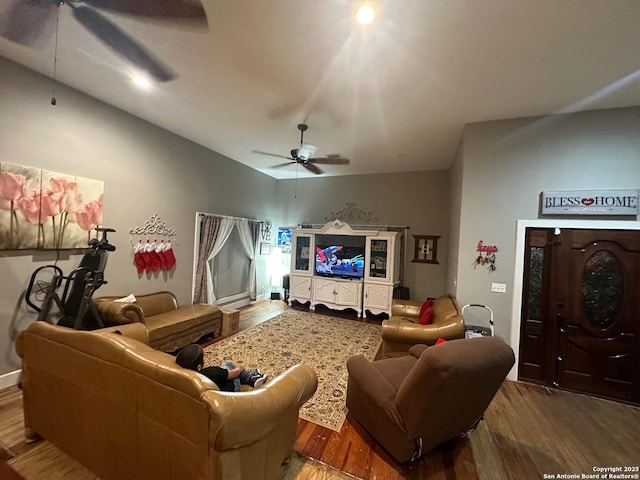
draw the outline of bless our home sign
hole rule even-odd
[[[541,214],[600,215],[638,215],[638,190],[590,190],[588,191],[570,191],[542,192],[542,203]]]

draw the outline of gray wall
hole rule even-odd
[[[51,80],[0,57],[0,161],[24,165],[105,181],[104,225],[118,230],[108,238],[118,249],[110,254],[105,274],[108,283],[95,296],[170,290],[176,294],[180,303],[191,303],[195,215],[197,211],[258,219],[270,219],[274,224],[273,244],[277,227],[309,223],[326,223],[325,217],[344,208],[349,201],[378,217],[376,224],[409,225],[408,258],[413,256],[412,234],[443,235],[439,245],[440,265],[407,264],[407,281],[414,299],[437,295],[444,289],[448,218],[448,172],[440,171],[385,175],[327,177],[299,180],[297,199],[293,198],[294,181],[279,181],[62,85],[57,88],[57,107],[50,106]],[[0,387],[3,374],[19,369],[20,362],[14,351],[14,336],[36,318],[24,305],[23,295],[33,269],[57,260],[52,252],[23,251],[19,252],[0,252],[0,273],[3,287],[0,296]],[[175,249],[177,265],[174,271],[138,275],[133,262],[129,229],[143,224],[155,212],[178,233]],[[272,257],[259,257],[257,293],[268,293],[271,288],[268,265]],[[66,274],[77,266],[81,255],[62,251],[58,264]]]
[[[457,297],[457,280],[456,276],[458,267],[458,254],[460,235],[460,221],[462,194],[464,149],[464,145],[461,140],[458,147],[450,169],[450,207],[451,211],[449,221],[448,255],[446,261],[445,292],[453,295]]]
[[[438,170],[392,174],[381,174],[303,179],[297,180],[297,198],[294,198],[295,180],[281,180],[278,186],[285,224],[296,225],[300,223],[323,224],[331,220],[331,213],[344,210],[348,203],[355,203],[357,208],[376,218],[366,222],[352,222],[361,225],[382,225],[409,226],[405,283],[410,288],[411,298],[420,300],[443,293],[446,266],[449,219],[449,176],[447,171]],[[413,235],[440,235],[438,246],[439,264],[412,263],[414,251]]]
[[[180,303],[191,303],[195,217],[196,211],[259,219],[265,218],[277,207],[276,180],[193,143],[73,90],[59,86],[57,93],[58,105],[50,106],[50,80],[0,58],[0,161],[24,165],[101,180],[105,182],[104,209],[104,224],[117,230],[108,238],[118,249],[109,255],[105,276],[108,282],[95,295],[144,293],[168,289],[176,294]],[[19,369],[19,360],[14,352],[13,342],[16,332],[25,328],[36,317],[25,308],[22,296],[32,271],[39,266],[54,263],[56,254],[51,252],[15,251],[0,253],[0,276],[3,282],[0,297],[0,374]],[[176,266],[173,271],[138,274],[133,262],[128,229],[143,225],[156,212],[167,225],[177,231]],[[58,264],[66,274],[77,266],[81,255],[63,252]],[[264,284],[264,258],[260,258],[258,266],[258,292]]]
[[[465,126],[463,142],[463,176],[456,175],[454,189],[461,189],[459,244],[457,266],[457,295],[461,304],[478,303],[489,305],[496,313],[496,334],[508,340],[510,336],[512,323],[518,321],[512,317],[514,266],[520,260],[515,258],[516,220],[538,219],[540,191],[599,189],[639,189],[640,183],[640,107],[547,116],[543,118],[518,119],[472,124]],[[477,254],[475,250],[478,240],[499,246],[497,257],[497,270],[491,274],[486,268],[473,268],[472,263]],[[507,283],[507,294],[490,293],[491,282]]]
[[[118,230],[110,239],[119,249],[109,257],[106,273],[107,284],[97,294],[144,293],[167,289],[176,293],[181,303],[190,303],[192,282],[195,211],[272,220],[275,227],[310,223],[323,224],[350,202],[377,219],[362,224],[409,225],[406,282],[415,300],[438,295],[445,291],[455,293],[461,303],[485,303],[496,311],[496,333],[507,339],[511,336],[516,220],[538,218],[539,193],[544,190],[640,188],[640,107],[467,125],[450,171],[428,171],[407,173],[299,179],[294,199],[295,180],[275,180],[216,153],[63,86],[58,89],[58,106],[50,106],[50,80],[0,58],[0,161],[16,163],[105,181],[105,225]],[[13,346],[14,336],[35,318],[24,306],[22,296],[34,268],[56,261],[51,252],[0,252],[0,375],[20,368]],[[177,268],[169,273],[138,275],[133,263],[128,229],[143,224],[154,212],[178,232]],[[438,265],[412,263],[414,245],[412,235],[440,235]],[[472,267],[478,240],[499,246],[496,272]],[[258,294],[271,288],[266,268],[267,257],[258,258]],[[63,252],[58,264],[67,273],[77,265],[81,255]],[[507,294],[490,293],[490,282],[507,283]]]

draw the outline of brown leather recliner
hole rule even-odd
[[[410,355],[371,362],[361,355],[351,357],[347,363],[349,375],[346,402],[350,415],[386,450],[400,463],[419,458],[422,454],[447,441],[465,434],[475,428],[515,361],[513,349],[497,337],[479,337],[468,339],[453,340],[435,346],[417,345],[410,348]]]
[[[388,358],[408,355],[410,346],[421,344],[434,345],[439,338],[450,340],[464,337],[465,328],[462,314],[456,299],[451,295],[442,295],[434,300],[432,324],[421,325],[418,318],[423,301],[393,299],[391,317],[387,320],[383,321],[381,334],[383,341],[383,357]]]

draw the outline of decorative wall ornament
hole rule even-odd
[[[498,252],[498,247],[495,245],[485,245],[481,239],[477,244],[476,251],[478,255],[473,263],[473,267],[475,268],[478,266],[486,266],[490,272],[496,271],[496,257],[495,253]]]
[[[176,236],[176,230],[172,228],[168,228],[165,223],[157,214],[153,214],[143,225],[129,229],[133,251],[134,261],[139,274],[160,270],[170,270],[175,267],[176,261],[171,242]],[[133,240],[134,235],[138,236],[138,243],[134,245]],[[146,242],[142,243],[142,237],[146,237]]]
[[[135,227],[129,229],[130,235],[147,236],[165,237],[175,238],[176,234],[176,229],[168,228],[166,224],[157,214],[153,214],[148,220],[146,220],[143,226]]]
[[[265,220],[261,222],[260,223],[260,228],[262,239],[262,240],[269,241],[271,240],[271,236],[272,222],[269,220]]]
[[[104,182],[87,178],[2,162],[0,166],[0,250],[39,249],[69,249],[86,248],[95,228],[102,224]]]
[[[543,191],[541,195],[541,215],[547,215],[638,215],[639,207],[639,196],[640,190],[590,190],[568,191]]]
[[[376,221],[379,219],[371,213],[373,212],[366,212],[358,208],[355,202],[347,202],[345,208],[336,212],[332,211],[329,215],[325,217],[326,222],[336,219],[349,223],[352,223],[356,221],[371,222]]]
[[[424,263],[439,264],[437,257],[437,243],[440,236],[413,235],[415,244],[413,263]]]

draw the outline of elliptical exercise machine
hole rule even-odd
[[[68,276],[64,276],[62,269],[55,264],[38,267],[32,274],[26,293],[25,300],[27,304],[38,312],[37,320],[53,323],[50,317],[50,311],[55,302],[62,315],[56,324],[81,330],[89,330],[97,328],[103,328],[104,324],[92,298],[95,291],[107,282],[104,278],[104,271],[106,264],[108,252],[116,251],[116,247],[107,241],[107,232],[115,232],[114,229],[97,227],[95,231],[103,233],[101,239],[94,238],[89,241],[90,251],[83,256],[78,267],[71,272]],[[43,294],[44,299],[40,308],[31,301],[32,295]],[[45,273],[50,268],[52,272],[52,277],[50,281],[37,280],[38,275]],[[88,321],[87,314],[90,310],[96,325]],[[57,294],[64,281],[65,285],[61,297]]]

